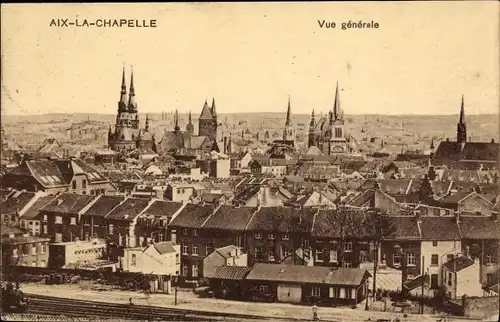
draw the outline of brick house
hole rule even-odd
[[[2,225],[2,256],[1,258],[3,267],[16,266],[47,267],[49,258],[48,243],[50,239],[38,236],[30,236],[27,230],[17,227],[7,227]]]
[[[82,213],[81,218],[81,222],[83,233],[83,239],[88,240],[91,238],[96,238],[105,239],[107,236],[107,228],[105,217],[111,211],[122,202],[126,199],[122,196],[114,196],[100,195],[86,211]]]
[[[44,196],[37,199],[31,204],[26,207],[20,217],[20,222],[19,226],[30,231],[34,235],[41,235],[46,236],[48,233],[48,229],[47,225],[42,225],[42,219],[39,215],[42,209],[52,201],[56,197],[52,196]]]

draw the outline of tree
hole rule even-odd
[[[364,223],[364,228],[366,229],[366,233],[372,240],[374,245],[375,251],[373,262],[373,283],[372,292],[373,299],[375,302],[376,288],[376,277],[378,266],[379,249],[384,239],[393,234],[396,230],[394,219],[386,214],[382,214],[379,209],[373,209],[366,217]]]

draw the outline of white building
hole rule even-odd
[[[133,272],[138,272],[146,274],[167,275],[178,275],[180,268],[180,245],[176,245],[171,242],[158,242],[145,247],[124,248],[124,255],[121,259],[121,267],[124,271]]]
[[[443,265],[443,284],[449,297],[453,299],[460,299],[463,295],[467,295],[468,297],[477,296],[483,296],[484,290],[483,292],[481,281],[479,258],[474,260],[465,256],[460,256],[449,261]]]

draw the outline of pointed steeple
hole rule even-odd
[[[131,70],[131,80],[129,94],[129,98],[128,107],[129,111],[136,111],[135,92],[133,78],[133,70]]]
[[[314,108],[313,108],[311,116],[310,125],[310,131],[315,125],[315,117]]]
[[[120,95],[120,99],[118,105],[119,111],[123,111],[126,109],[127,103],[127,93],[125,75],[125,69],[123,66],[122,75],[122,79]]]
[[[291,105],[290,96],[289,94],[288,101],[288,105],[287,110],[286,121],[285,126],[291,126],[292,122],[291,124]]]
[[[431,140],[430,149],[433,151],[435,147],[434,146],[434,139],[432,136]]]
[[[146,114],[145,127],[145,131],[149,131],[149,119],[148,114]]]
[[[206,99],[203,106],[202,111],[200,115],[199,119],[213,119],[212,111],[210,107],[208,106],[207,99]]]
[[[333,109],[333,120],[336,120],[341,119],[341,111],[339,98],[338,85],[338,80],[336,86],[335,99]]]
[[[213,97],[211,109],[212,114],[213,118],[217,118],[217,115],[215,102],[215,98]]]
[[[178,124],[178,111],[176,108],[174,119],[174,132],[179,132],[180,130],[180,128]]]
[[[465,119],[464,102],[464,96],[462,95],[461,105],[459,121],[457,124],[457,142],[460,143],[465,143],[467,140],[467,132]]]

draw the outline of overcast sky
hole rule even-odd
[[[215,95],[218,113],[251,112],[285,112],[290,93],[293,113],[326,112],[332,107],[337,80],[341,89],[341,104],[346,114],[457,114],[464,93],[467,114],[499,113],[499,5],[497,1],[486,2],[299,3],[105,4],[40,4],[2,5],[1,26],[2,30],[2,111],[7,114],[28,114],[84,112],[115,114],[119,95],[122,65],[126,65],[128,78],[132,64],[139,109],[140,113],[170,111],[199,113],[205,99]],[[50,20],[58,18],[88,20],[121,18],[157,20],[158,28],[49,28]],[[341,30],[339,24],[350,21],[379,22],[379,29],[359,29]],[[320,28],[318,22],[323,19],[338,23],[335,29]]]

